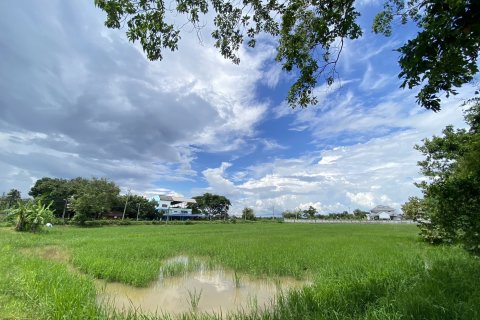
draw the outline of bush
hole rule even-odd
[[[162,221],[152,220],[154,221],[147,220],[135,221],[137,220],[123,219],[125,220],[117,219],[112,220],[106,219],[100,220],[91,220],[83,221],[80,223],[76,222],[73,220],[70,222],[67,221],[66,224],[73,224],[78,226],[91,227],[114,226],[142,225],[164,225],[166,221]],[[181,225],[186,224],[184,221],[169,222],[169,224],[179,224]],[[192,224],[193,222],[187,223]]]
[[[123,219],[125,220],[112,220],[110,221],[115,221],[117,225],[131,225],[132,223],[133,222],[127,219]],[[108,220],[103,220],[106,221]]]
[[[102,222],[99,220],[97,221],[84,221],[78,224],[81,226],[86,227],[99,227],[103,226]]]
[[[437,225],[432,223],[429,221],[419,221],[418,226],[420,230],[420,235],[425,241],[435,245],[448,243],[452,243],[454,241],[445,230]]]

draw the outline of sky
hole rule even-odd
[[[0,142],[0,193],[16,187],[25,197],[35,181],[43,177],[70,178],[79,177],[104,177],[118,184],[124,194],[128,191],[148,197],[163,194],[191,197],[208,192],[224,195],[232,201],[231,213],[239,214],[244,207],[252,207],[257,215],[280,215],[282,211],[313,206],[321,213],[351,211],[357,208],[367,210],[381,204],[399,208],[410,197],[422,194],[413,184],[423,179],[416,164],[423,156],[412,147],[423,139],[440,134],[445,125],[464,126],[460,102],[474,89],[462,88],[460,95],[443,100],[442,111],[436,113],[420,108],[415,101],[416,90],[400,89],[397,48],[416,33],[414,27],[396,25],[392,36],[388,38],[371,33],[372,18],[381,8],[381,2],[373,0],[356,1],[362,15],[359,19],[364,35],[361,39],[346,42],[337,66],[338,78],[331,88],[320,82],[316,89],[318,104],[305,109],[291,109],[285,102],[287,91],[296,75],[285,73],[275,61],[275,40],[267,37],[260,38],[256,49],[241,48],[239,66],[225,60],[213,46],[209,34],[212,19],[202,18],[205,24],[200,41],[197,33],[185,28],[177,52],[165,52],[163,61],[148,61],[139,44],[133,44],[126,39],[125,29],[111,30],[104,26],[105,14],[89,0],[0,1]],[[181,24],[183,17],[174,16],[175,21]]]

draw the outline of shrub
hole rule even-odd
[[[419,221],[418,226],[420,230],[420,235],[423,239],[431,244],[436,244],[451,243],[454,241],[449,234],[442,228],[437,225],[432,223],[429,221]]]

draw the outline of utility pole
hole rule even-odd
[[[126,196],[126,200],[122,216],[122,220],[124,220],[125,215],[128,202],[130,194],[130,190],[129,188]]]
[[[167,209],[166,222],[166,226],[168,224],[168,220],[170,212],[170,204],[169,204]]]
[[[140,203],[138,203],[137,206],[137,215],[136,220],[138,221],[140,207]]]
[[[68,201],[68,199],[64,199],[64,205],[62,217],[63,221],[65,221],[65,217],[66,209]]]
[[[273,204],[272,211],[272,220],[276,219],[275,218],[275,204]]]

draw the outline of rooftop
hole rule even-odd
[[[196,200],[191,198],[186,198],[174,196],[161,195],[159,196],[161,201],[168,201],[178,203],[184,202],[187,203],[196,203]]]

